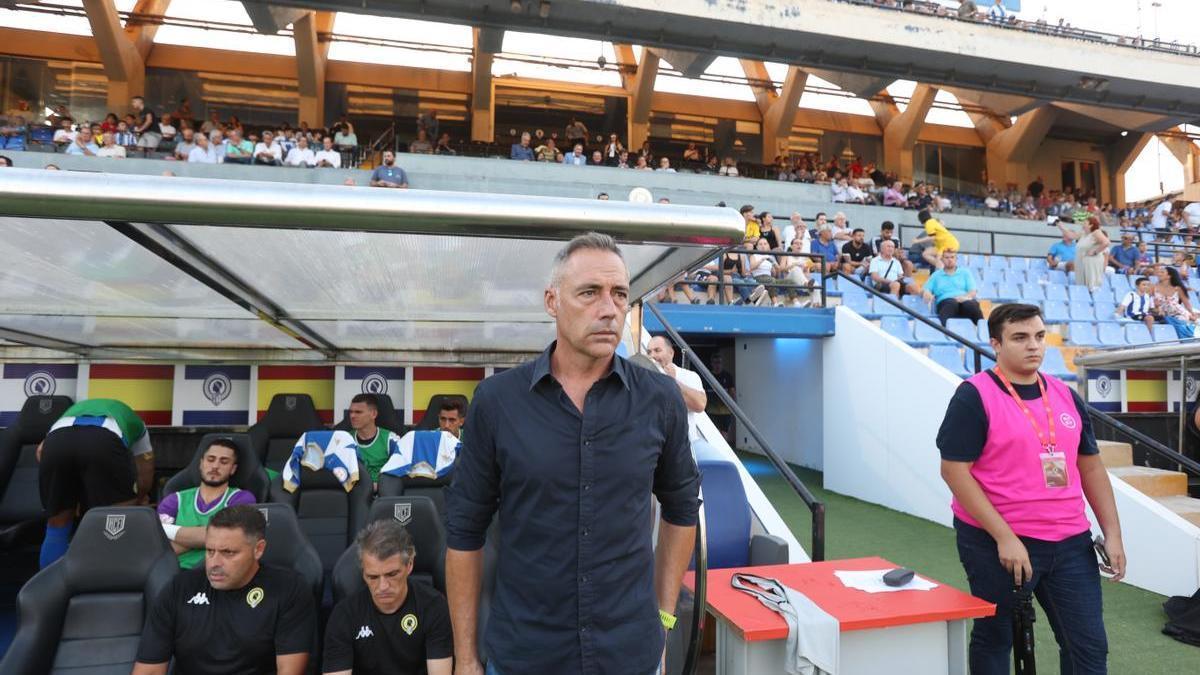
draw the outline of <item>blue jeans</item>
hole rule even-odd
[[[1108,649],[1102,614],[1102,596],[1097,559],[1092,546],[1090,532],[1085,532],[1059,542],[1020,537],[1029,554],[1034,577],[1026,583],[1043,609],[1059,646],[1060,672],[1064,675],[1104,675],[1107,671],[1106,661]],[[974,675],[1008,675],[1013,642],[1012,617],[1014,607],[1013,576],[1000,563],[996,543],[986,531],[955,519],[959,557],[966,571],[972,594],[997,605],[996,616],[975,620],[971,635],[969,651],[970,672]]]
[[[1165,316],[1166,323],[1173,327],[1179,339],[1189,339],[1194,337],[1194,329],[1192,325],[1181,319],[1171,316]]]

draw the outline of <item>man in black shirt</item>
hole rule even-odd
[[[882,244],[884,241],[891,240],[895,245],[896,257],[900,262],[904,276],[911,276],[915,270],[913,264],[909,261],[905,251],[901,246],[900,242],[895,236],[895,225],[890,221],[883,221],[880,230],[880,236],[873,239],[871,243],[872,256],[877,257],[881,254]]]
[[[872,253],[872,247],[865,242],[865,231],[861,228],[855,228],[852,233],[851,240],[842,247],[842,273],[856,275],[861,277],[865,275]]]
[[[359,563],[366,586],[340,602],[334,609],[326,628],[323,672],[327,675],[450,675],[452,671],[453,641],[448,608],[445,598],[429,584],[409,580],[416,554],[411,535],[397,521],[375,521],[358,534]]]
[[[289,570],[264,566],[258,563],[265,550],[266,519],[254,506],[238,505],[219,511],[208,524],[205,544],[206,552],[205,567],[182,572],[165,588],[151,607],[140,643],[133,675],[165,675],[173,657],[175,675],[224,675],[272,673],[279,675],[300,675],[305,672],[316,627],[316,612],[311,589],[301,576]]]
[[[711,388],[707,381],[704,381],[704,388],[707,398],[706,412],[717,428],[732,446],[733,441],[732,430],[733,416],[730,410]],[[723,356],[717,352],[712,355],[710,362],[710,370],[717,382],[736,400],[735,382],[731,373],[723,369]]]

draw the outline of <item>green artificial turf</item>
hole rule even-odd
[[[953,530],[930,522],[824,490],[821,473],[793,467],[799,477],[826,506],[826,559],[879,556],[966,591],[968,582],[958,560]],[[1136,674],[1200,674],[1200,648],[1174,641],[1160,633],[1165,620],[1161,605],[1165,597],[1124,584],[1106,583],[1104,587],[1104,612],[1110,650],[1109,672],[1115,675]],[[742,454],[743,461],[807,551],[811,541],[811,514],[802,501],[763,458],[750,454]],[[1048,623],[1039,607],[1035,640],[1039,675],[1059,673],[1057,647]]]

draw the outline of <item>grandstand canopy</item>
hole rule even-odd
[[[0,187],[0,254],[7,263],[0,277],[0,344],[6,360],[73,354],[79,357],[163,360],[389,360],[499,363],[540,351],[554,334],[541,298],[555,253],[565,239],[590,229],[612,233],[623,245],[636,298],[650,292],[683,269],[709,260],[718,248],[739,242],[744,233],[741,217],[730,209],[510,196],[85,173],[57,173],[11,169]]]

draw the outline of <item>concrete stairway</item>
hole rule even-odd
[[[1111,475],[1122,480],[1141,492],[1151,497],[1170,510],[1192,523],[1200,527],[1200,499],[1190,498],[1187,493],[1187,474],[1180,472],[1132,465],[1132,447],[1129,443],[1109,441],[1098,441],[1102,460]]]

